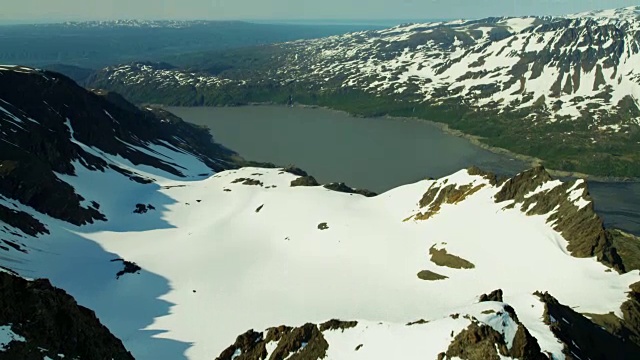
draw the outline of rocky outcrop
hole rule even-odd
[[[418,271],[417,277],[422,280],[431,281],[443,280],[448,279],[448,277],[434,272],[429,270],[423,270],[419,272]]]
[[[502,335],[489,326],[473,322],[469,327],[457,335],[449,346],[446,352],[439,357],[439,359],[449,359],[458,358],[466,360],[479,360],[483,359],[490,360],[501,360],[498,351],[503,355],[506,355],[508,351]]]
[[[575,311],[571,308],[560,303],[548,293],[535,293],[545,305],[544,320],[550,327],[555,336],[565,344],[565,354],[576,358],[607,359],[640,359],[640,347],[629,338],[621,337],[614,335]],[[638,309],[637,305],[632,305],[636,314]]]
[[[42,213],[78,225],[106,219],[96,207],[83,207],[81,203],[84,199],[69,185],[58,178],[56,174],[75,175],[74,162],[91,170],[103,170],[108,167],[119,172],[135,181],[143,182],[148,181],[94,155],[87,147],[125,158],[134,164],[142,164],[161,169],[178,176],[183,176],[181,164],[173,164],[150,155],[149,143],[184,150],[197,156],[213,169],[220,170],[235,167],[235,153],[213,142],[207,129],[189,124],[163,110],[142,110],[127,102],[117,94],[106,92],[91,92],[82,88],[66,77],[52,72],[18,68],[1,71],[0,94],[0,140],[0,177],[0,195],[27,205]],[[0,220],[8,222],[9,216],[0,212]],[[126,144],[146,150],[139,150]]]
[[[46,280],[29,281],[7,273],[0,271],[0,326],[10,326],[12,332],[22,337],[26,341],[13,341],[5,346],[6,350],[0,353],[0,357],[8,359],[41,360],[46,356],[53,359],[59,359],[58,353],[69,359],[105,359],[124,360],[133,359],[132,355],[126,350],[121,341],[116,338],[99,321],[93,311],[78,305],[72,297],[61,290],[54,287]]]
[[[377,193],[364,189],[354,189],[350,187],[343,183],[332,183],[324,185],[324,188],[334,191],[352,194],[357,194],[362,195],[366,197],[374,197],[378,195]]]
[[[342,321],[337,319],[333,319],[321,324],[320,324],[319,328],[321,332],[323,332],[329,330],[340,330],[344,331],[346,329],[353,328],[357,326],[357,321]]]
[[[514,321],[518,324],[518,329],[509,347],[507,344],[504,335],[487,325],[480,323],[477,319],[469,318],[472,322],[467,329],[464,330],[456,336],[449,346],[446,352],[440,355],[439,359],[450,359],[457,358],[467,360],[483,360],[485,359],[500,360],[503,356],[515,359],[528,360],[548,360],[547,356],[543,354],[537,341],[529,332],[518,320],[512,308],[505,306],[505,310]]]
[[[446,249],[436,249],[435,246],[430,248],[429,252],[431,256],[431,261],[437,265],[442,266],[448,267],[456,269],[471,269],[476,268],[474,264],[462,258],[452,254],[449,254]]]
[[[481,176],[490,182],[491,185],[495,186],[500,185],[509,179],[505,176],[500,176],[495,174],[488,171],[483,170],[476,166],[472,166],[467,169],[468,175],[476,175]]]
[[[244,185],[255,186],[263,186],[264,184],[260,181],[255,179],[247,178],[239,178],[234,180],[233,179],[232,183],[240,183]]]
[[[133,274],[137,273],[141,270],[142,270],[140,266],[133,262],[127,261],[123,259],[112,259],[111,262],[121,262],[123,265],[123,269],[117,272],[116,275],[116,279],[118,279],[122,276],[126,274]]]
[[[291,181],[290,186],[292,187],[305,186],[309,186],[311,187],[320,185],[317,181],[313,176],[301,176]]]
[[[303,170],[296,167],[290,166],[282,169],[285,171],[299,177],[291,181],[290,186],[294,187],[303,186],[318,186],[320,185],[315,178]],[[357,194],[362,195],[366,197],[373,197],[378,195],[377,193],[364,189],[355,189],[350,187],[343,183],[332,183],[322,186],[325,188],[334,191],[352,194]]]
[[[9,225],[18,229],[19,229],[26,234],[32,236],[36,236],[39,234],[49,233],[45,225],[27,213],[13,209],[8,208],[3,205],[0,205],[0,219]]]
[[[498,290],[493,291],[489,294],[482,294],[479,298],[479,302],[486,302],[490,301],[501,302],[503,301],[503,291],[500,289],[496,289]]]
[[[539,166],[523,172],[505,182],[495,196],[496,203],[511,201],[507,207],[519,206],[522,211],[529,215],[548,215],[547,221],[568,241],[568,249],[574,257],[597,257],[598,261],[621,272],[629,271],[624,261],[618,253],[610,233],[605,230],[602,220],[594,211],[592,200],[588,192],[586,183],[582,180],[577,180],[560,184],[546,191],[534,193],[541,185],[553,180],[543,166]],[[580,208],[571,197],[573,192],[578,194],[577,198],[586,203]]]
[[[478,191],[484,187],[484,183],[474,186],[470,184],[461,185],[453,184],[446,185],[446,181],[441,183],[437,181],[432,183],[428,190],[423,196],[419,202],[420,209],[427,208],[426,210],[414,216],[416,220],[426,220],[437,214],[440,210],[443,204],[457,204]]]
[[[329,345],[322,334],[322,330],[316,325],[308,323],[300,327],[295,328],[284,326],[268,329],[265,333],[261,333],[250,330],[238,337],[233,345],[224,350],[215,360],[262,360],[266,358],[268,354],[266,344],[276,341],[277,345],[268,359],[271,360],[282,360],[286,359],[299,360],[316,360],[324,358]],[[319,327],[325,327],[325,332],[335,325],[335,320],[329,325],[325,326],[324,324]],[[347,326],[350,324],[346,322],[343,326]]]

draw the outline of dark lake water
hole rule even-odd
[[[308,172],[320,182],[344,182],[353,187],[364,188],[379,192],[429,177],[442,177],[472,165],[498,173],[512,175],[528,167],[525,163],[500,154],[496,154],[472,144],[468,140],[445,133],[433,124],[409,119],[373,118],[355,118],[345,113],[323,109],[301,108],[290,108],[279,106],[249,106],[245,107],[215,108],[200,107],[192,108],[167,108],[187,121],[209,127],[216,141],[234,150],[247,159],[273,163],[284,166],[294,164]],[[590,182],[590,191],[595,200],[596,208],[608,226],[613,226],[640,235],[640,183],[612,183]]]

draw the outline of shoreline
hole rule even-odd
[[[481,137],[471,135],[455,129],[451,129],[448,124],[420,118],[412,117],[399,117],[386,115],[379,117],[396,120],[409,120],[423,122],[436,127],[446,134],[466,139],[472,144],[480,148],[496,154],[508,156],[523,162],[528,163],[531,168],[538,165],[543,165],[543,160],[531,156],[515,153],[507,149],[490,146],[483,142]],[[578,178],[588,180],[593,182],[612,183],[636,183],[640,182],[640,178],[612,177],[608,177],[598,176],[576,172],[572,172],[547,168],[545,167],[546,171],[552,176],[556,178]],[[321,109],[345,114],[351,117],[356,117],[360,118],[365,117],[340,110],[318,105],[296,104],[292,107],[311,109]],[[222,107],[240,107],[263,106],[268,106],[289,107],[289,106],[277,103],[269,102],[262,102],[258,103],[249,103],[245,105],[221,106]],[[179,106],[169,106],[157,104],[144,104],[144,106],[153,106],[165,109],[171,107],[181,107]],[[181,106],[187,108],[198,108],[204,106]]]

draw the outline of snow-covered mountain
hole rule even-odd
[[[621,9],[553,17],[492,18],[403,25],[390,28],[220,52],[193,54],[173,59],[174,65],[135,62],[109,67],[97,72],[87,81],[89,86],[113,90],[134,102],[184,106],[222,106],[255,103],[295,103],[324,106],[367,117],[387,115],[425,119],[442,123],[491,147],[538,159],[550,169],[572,173],[621,178],[640,178],[640,76],[637,65],[640,61],[640,6]]]
[[[102,96],[83,90],[61,75],[31,69],[2,67],[0,85],[0,128],[2,132],[0,172],[0,264],[7,272],[29,278],[45,278],[74,297],[80,305],[89,307],[137,359],[386,359],[391,358],[542,359],[587,358],[632,359],[640,356],[640,304],[639,239],[616,230],[605,229],[595,211],[584,180],[564,182],[552,179],[541,166],[507,179],[472,168],[435,180],[424,180],[377,195],[339,185],[321,186],[300,168],[235,167],[242,164],[198,129],[160,111],[140,110],[113,94]],[[29,336],[0,317],[0,335],[8,334],[8,346]]]
[[[473,107],[506,111],[530,109],[529,116],[532,121],[588,118],[593,125],[608,114],[621,112],[626,115],[624,122],[611,127],[611,131],[627,131],[626,125],[639,125],[640,76],[636,64],[640,63],[640,6],[630,8],[554,17],[492,18],[446,22],[401,25],[385,30],[360,32],[311,40],[303,40],[281,44],[272,56],[270,65],[257,75],[252,71],[249,78],[233,73],[227,75],[240,81],[275,79],[282,84],[294,82],[310,82],[328,89],[335,87],[359,89],[374,93],[436,104],[454,100]],[[172,76],[151,67],[126,65],[107,69],[109,81],[118,84],[131,84],[148,81],[172,87],[188,84],[206,87],[219,86],[226,74],[206,79],[200,74],[174,69]]]

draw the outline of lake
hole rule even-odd
[[[294,164],[311,174],[321,183],[344,182],[350,186],[380,192],[429,177],[439,178],[473,165],[501,174],[512,175],[528,167],[526,163],[478,147],[466,139],[448,134],[431,123],[410,119],[378,118],[356,118],[342,112],[317,108],[270,106],[246,106],[242,107],[199,107],[189,108],[171,107],[167,109],[187,121],[209,127],[216,141],[234,150],[246,159],[273,163],[283,166]],[[640,183],[612,183],[590,182],[590,191],[595,201],[596,209],[608,226],[613,226],[640,235]]]

